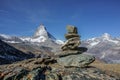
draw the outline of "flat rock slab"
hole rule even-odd
[[[65,37],[67,40],[71,38],[76,37],[79,39],[81,37],[77,34],[73,34],[75,33],[71,34],[65,34]]]
[[[83,67],[87,66],[95,60],[95,57],[89,55],[83,54],[75,54],[77,55],[72,55],[61,57],[57,59],[57,62],[61,65],[68,67],[74,66],[75,67]]]
[[[55,56],[62,57],[70,55],[82,54],[82,53],[87,51],[87,48],[83,47],[78,47],[77,50],[68,50],[57,53],[56,52],[57,55]]]
[[[77,51],[71,50],[73,51],[69,50],[68,51],[64,51],[57,53],[57,55],[55,56],[62,57],[63,57],[71,55],[75,55],[83,53],[81,51]]]

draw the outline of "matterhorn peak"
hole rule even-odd
[[[42,23],[37,29],[34,34],[33,38],[37,38],[44,37],[46,39],[50,39],[55,40],[57,39],[53,37],[55,36],[52,36],[47,30],[46,28]]]
[[[34,37],[47,36],[47,31],[43,24],[41,24],[37,29],[34,34]]]

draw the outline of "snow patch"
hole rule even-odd
[[[92,46],[94,46],[98,44],[100,42],[93,42],[89,44]]]
[[[31,38],[29,37],[25,37],[23,38],[19,38],[23,41],[30,41]]]
[[[21,42],[11,41],[5,41],[3,42],[12,43],[19,43]]]
[[[47,40],[44,36],[40,36],[36,38],[29,37],[23,38],[21,38],[22,41],[35,42],[40,42],[38,43],[42,42],[46,42],[44,41]]]
[[[113,40],[107,40],[116,44],[120,43],[118,42],[120,41]]]
[[[47,40],[44,36],[40,36],[40,37],[32,39],[31,37],[30,41],[33,42],[40,42],[38,43],[42,42],[46,42],[44,41]]]
[[[106,54],[104,51],[102,55],[100,58],[101,59],[105,58]]]
[[[3,34],[0,34],[0,36],[4,37],[2,38],[10,39],[11,37],[11,36]]]
[[[56,43],[62,45],[60,44],[64,44],[65,43],[61,40],[56,40]]]
[[[93,41],[97,38],[90,38],[92,39],[88,39],[87,41]]]

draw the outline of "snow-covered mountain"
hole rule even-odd
[[[42,43],[47,41],[48,40],[53,42],[57,44],[63,44],[63,41],[59,40],[57,40],[54,36],[50,34],[44,26],[45,25],[40,25],[37,29],[32,37],[23,37],[11,36],[3,34],[0,34],[0,39],[6,42],[11,43],[20,43],[24,42],[37,43]]]
[[[47,39],[57,40],[56,39],[56,38],[48,32],[46,28],[45,29],[44,25],[41,24],[35,32],[33,37],[35,38],[43,36],[41,37],[43,37]]]
[[[105,32],[102,36],[94,38],[88,39],[87,42],[89,42],[91,47],[92,47],[100,43],[101,42],[107,42],[108,43],[109,42],[115,44],[119,44],[120,42],[120,40],[116,38],[112,38],[110,34],[106,33]]]
[[[49,39],[55,41],[56,41],[56,38],[53,36],[48,32],[47,33],[47,29],[43,26],[45,25],[40,25],[37,29],[32,37],[28,37],[20,38],[21,40],[31,42],[38,42],[39,43],[44,42]]]
[[[81,46],[87,47],[88,49],[88,51],[87,52],[101,59],[102,60],[106,61],[108,63],[120,63],[120,38],[114,38],[110,35],[108,33],[104,33],[103,35],[99,37],[93,38],[83,41],[82,42]]]
[[[85,43],[87,47],[91,48],[99,44],[104,43],[108,44],[108,43],[113,45],[120,46],[120,38],[113,38],[110,34],[106,33],[105,32],[102,36],[93,38],[86,40],[83,41],[83,43]]]
[[[60,50],[60,45],[64,44],[63,43],[63,42],[62,40],[58,40],[48,32],[46,28],[45,29],[44,25],[40,25],[37,29],[32,37],[23,37],[13,36],[2,34],[0,34],[0,39],[5,42],[6,42],[15,47],[21,50],[22,48],[22,51],[24,47],[25,51],[35,53],[37,53],[36,51],[42,50],[42,52],[47,52],[47,54],[49,50],[49,54],[51,52],[55,52],[59,50]],[[41,52],[37,52],[39,53]],[[36,54],[38,55],[40,54]]]

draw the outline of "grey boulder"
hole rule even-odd
[[[86,67],[87,66],[94,61],[95,61],[95,57],[89,55],[83,54],[79,54],[75,55],[65,56],[57,59],[57,61],[58,63],[67,67]]]

